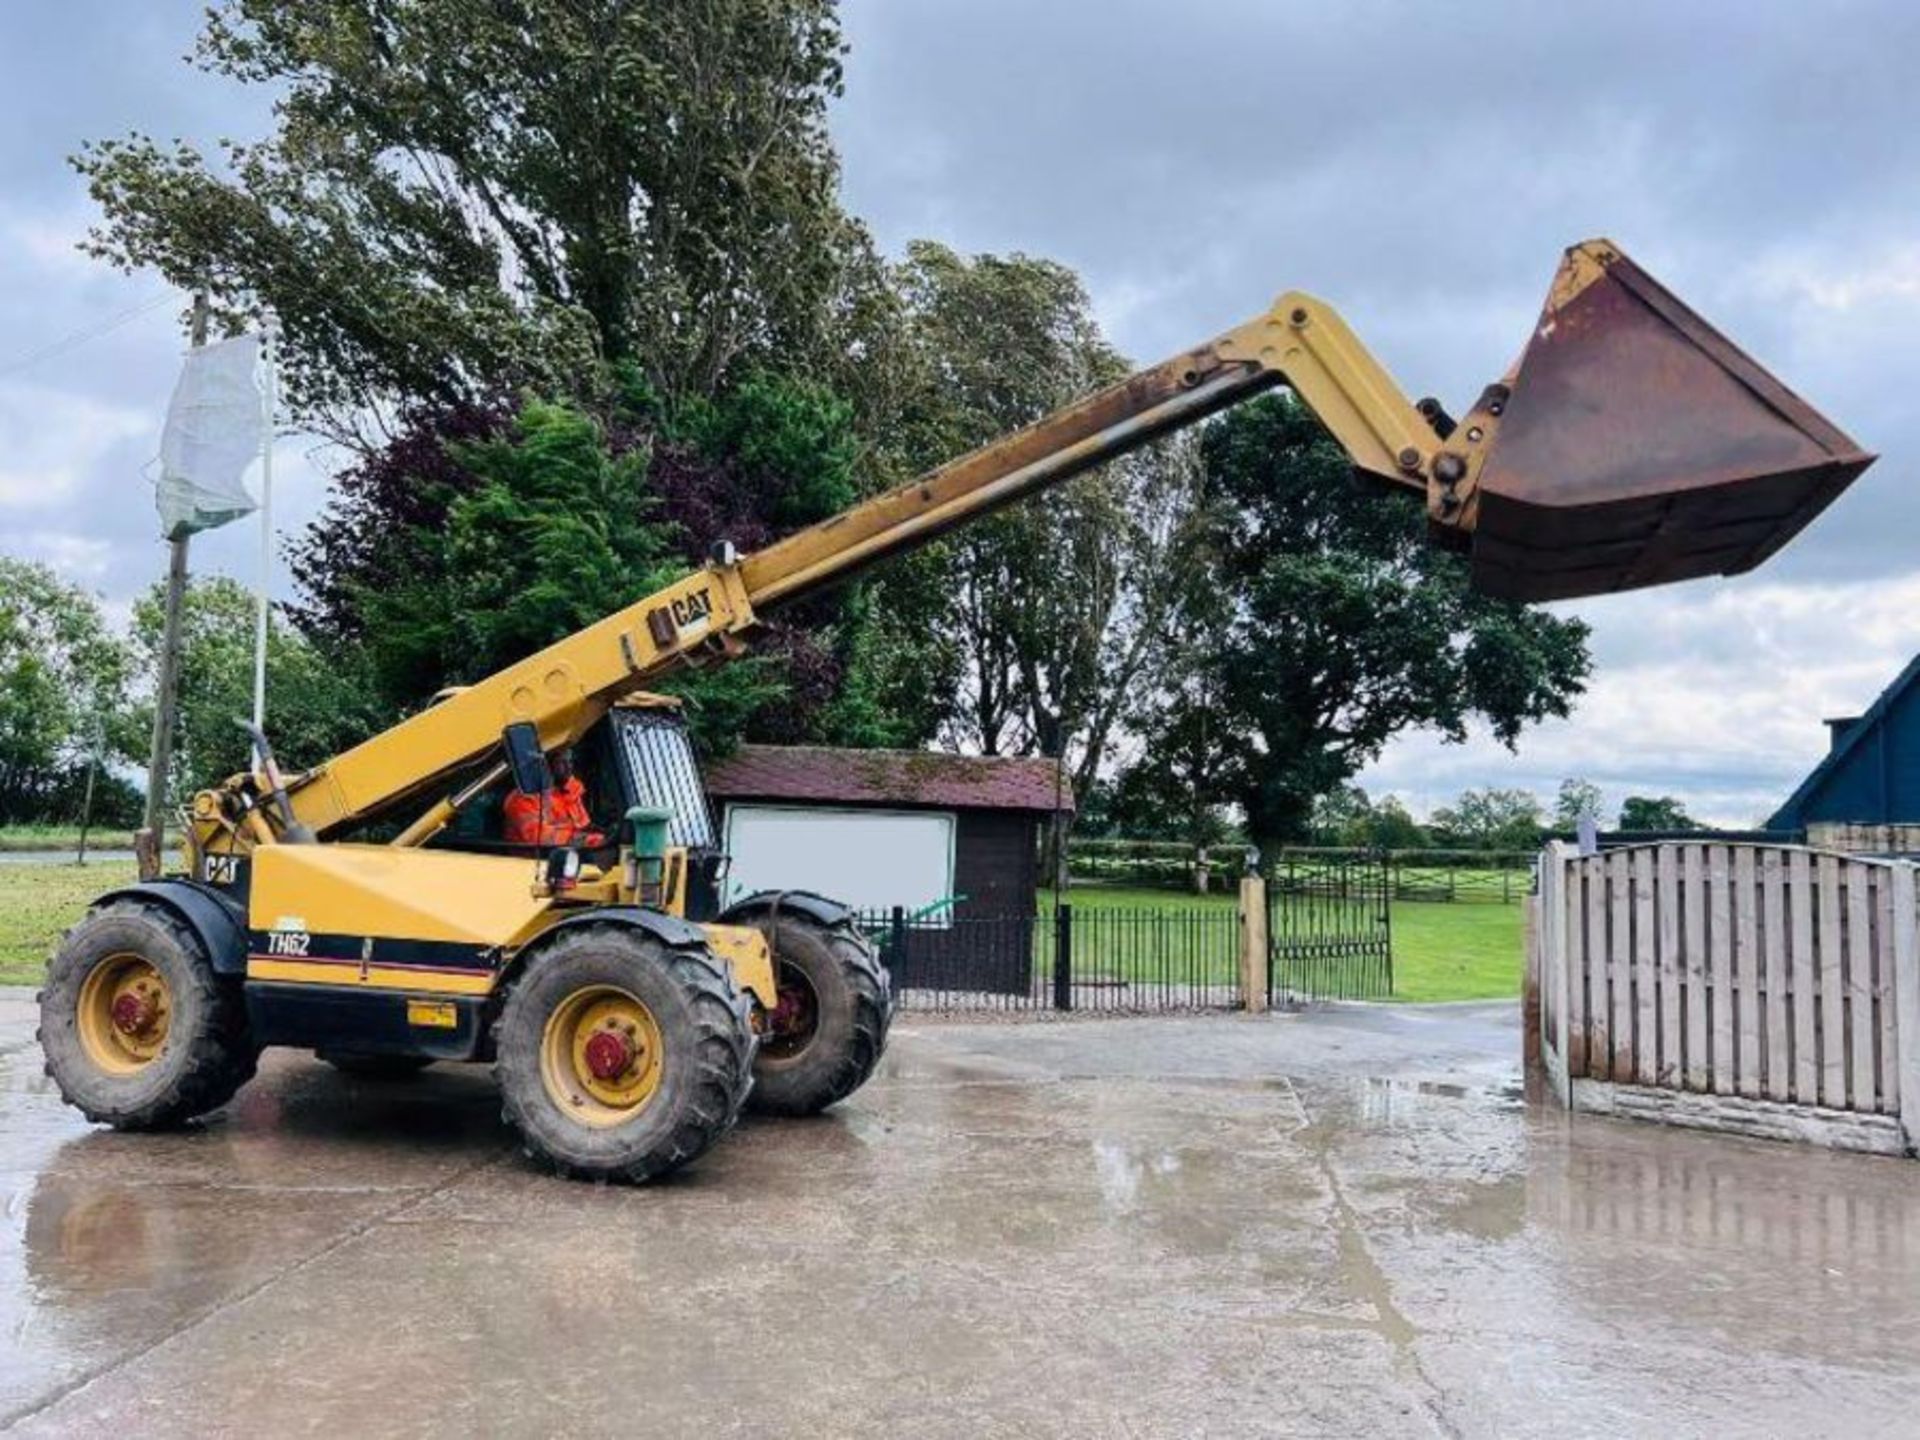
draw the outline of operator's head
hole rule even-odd
[[[549,769],[555,784],[564,784],[574,776],[573,754],[570,748],[563,747],[553,751],[549,756]]]

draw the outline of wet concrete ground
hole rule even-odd
[[[149,1138],[94,1132],[58,1105],[42,1079],[25,992],[0,992],[0,1420],[27,1434],[880,1434],[1913,1435],[1920,1412],[1920,1166],[1528,1110],[1518,1097],[1512,1007],[1355,1008],[1294,1017],[943,1025],[903,1016],[883,1075],[852,1102],[814,1123],[750,1123],[678,1181],[639,1191],[561,1183],[528,1171],[510,1148],[484,1071],[438,1070],[404,1086],[349,1081],[301,1056],[277,1054],[229,1112],[195,1133]]]

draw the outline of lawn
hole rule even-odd
[[[1519,904],[1396,901],[1391,906],[1395,988],[1393,998],[1402,1001],[1437,1001],[1518,997],[1522,983],[1523,909]],[[1084,885],[1068,892],[1077,916],[1097,911],[1233,913],[1238,898],[1230,894],[1201,896],[1164,891]],[[1081,936],[1101,928],[1099,920],[1076,935],[1076,954]],[[1052,905],[1051,891],[1041,895],[1042,910]]]
[[[0,862],[0,984],[39,984],[47,958],[62,932],[83,914],[92,898],[106,889],[131,882],[136,876],[133,861],[117,859],[84,865]]]
[[[1520,989],[1523,911],[1518,904],[1397,902],[1392,906],[1395,1000],[1427,1001],[1517,997]],[[1196,922],[1187,933],[1176,931],[1177,959],[1153,967],[1158,973],[1199,983],[1225,983],[1234,972],[1232,932],[1228,925],[1236,897],[1088,886],[1070,892],[1076,917],[1086,917],[1076,930],[1076,966],[1084,974],[1136,972],[1135,954],[1151,938],[1147,927],[1120,917],[1150,911],[1193,915]],[[100,891],[133,879],[133,863],[116,859],[86,865],[0,863],[0,983],[36,984],[54,942]],[[1051,894],[1041,895],[1042,909],[1052,906]]]

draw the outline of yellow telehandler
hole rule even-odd
[[[565,1174],[642,1181],[690,1162],[729,1130],[745,1104],[802,1115],[841,1101],[874,1072],[893,1009],[888,976],[845,906],[808,892],[765,892],[721,906],[718,855],[697,766],[677,714],[647,688],[675,667],[718,664],[742,651],[761,614],[1252,395],[1286,384],[1313,410],[1366,477],[1422,495],[1435,541],[1466,551],[1476,587],[1523,601],[1583,596],[1750,568],[1785,543],[1872,461],[1868,455],[1604,240],[1568,250],[1521,361],[1456,420],[1431,400],[1412,404],[1327,304],[1292,292],[1249,323],[1060,410],[1035,424],[748,556],[721,545],[702,569],[290,778],[256,732],[256,768],[192,799],[181,872],[104,895],[57,947],[41,999],[40,1043],[61,1094],[93,1120],[132,1130],[174,1125],[224,1105],[252,1074],[263,1046],[307,1047],[347,1069],[402,1071],[436,1061],[489,1061],[527,1152]],[[575,746],[594,814],[627,817],[603,847],[509,844],[500,817],[507,796],[549,793],[548,754]]]

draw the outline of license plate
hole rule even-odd
[[[407,1004],[407,1018],[410,1026],[434,1028],[456,1028],[458,1023],[456,1006],[452,1002],[409,1000]]]

